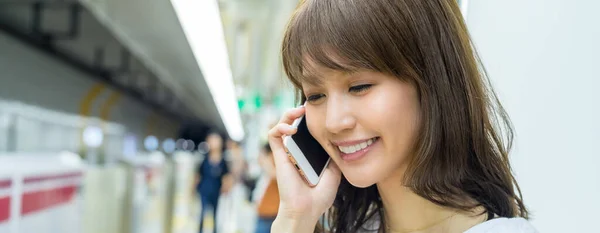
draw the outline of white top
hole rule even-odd
[[[463,233],[539,233],[526,219],[522,218],[494,218],[496,219],[489,220],[474,226],[468,230]],[[363,224],[363,229],[358,231],[357,233],[368,233],[377,232],[379,222],[375,220],[379,217],[375,217],[372,221],[368,221],[364,226]]]
[[[475,226],[465,232],[466,233],[539,233],[526,219],[520,218],[496,218],[498,219],[493,219],[482,223]]]

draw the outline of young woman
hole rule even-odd
[[[305,106],[287,112],[269,134],[269,141],[274,153],[281,201],[278,214],[271,232],[399,232],[537,232],[527,221],[528,212],[522,200],[517,183],[511,172],[508,153],[513,138],[509,119],[490,86],[472,44],[456,0],[307,0],[301,3],[290,22],[284,37],[282,52],[285,71],[297,89]],[[305,183],[287,158],[281,137],[297,132],[290,124],[304,113],[309,130],[333,159],[317,186],[311,188]],[[316,224],[324,215],[328,226],[322,228]]]
[[[209,210],[212,211],[213,223],[214,221],[213,228],[214,233],[217,233],[217,222],[216,220],[219,198],[224,189],[228,189],[227,184],[223,185],[224,181],[227,183],[231,176],[229,171],[229,167],[223,157],[223,147],[222,149],[223,139],[217,132],[210,132],[207,137],[206,140],[209,146],[209,152],[206,157],[197,168],[195,178],[196,190],[199,194],[202,206],[200,220],[199,232],[203,233],[204,221]]]

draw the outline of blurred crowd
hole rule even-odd
[[[244,154],[243,143],[228,139],[224,145],[222,136],[215,131],[209,133],[206,139],[209,149],[205,156],[198,165],[195,172],[194,195],[198,197],[200,208],[200,216],[199,232],[245,232],[266,233],[270,232],[271,225],[275,218],[279,207],[279,195],[276,180],[275,167],[269,143],[264,143],[260,148],[259,156],[256,161],[248,161]],[[260,175],[252,175],[249,171],[251,162],[258,163],[261,169]]]

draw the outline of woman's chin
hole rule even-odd
[[[344,176],[350,184],[356,187],[360,188],[364,188],[369,187],[381,181],[385,175],[387,168],[383,162],[376,157],[373,157],[373,159],[365,161],[361,163],[349,164],[343,164],[340,168]]]
[[[366,188],[371,186],[377,182],[372,178],[374,177],[366,176],[363,174],[348,174],[344,173],[344,175],[348,182],[352,185],[358,188]]]

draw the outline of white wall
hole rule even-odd
[[[600,208],[600,113],[600,16],[600,0],[471,0],[468,9],[468,26],[485,65],[500,97],[511,116],[516,129],[516,145],[512,155],[514,169],[523,191],[525,202],[530,208],[533,222],[540,232],[598,232],[598,220]]]

